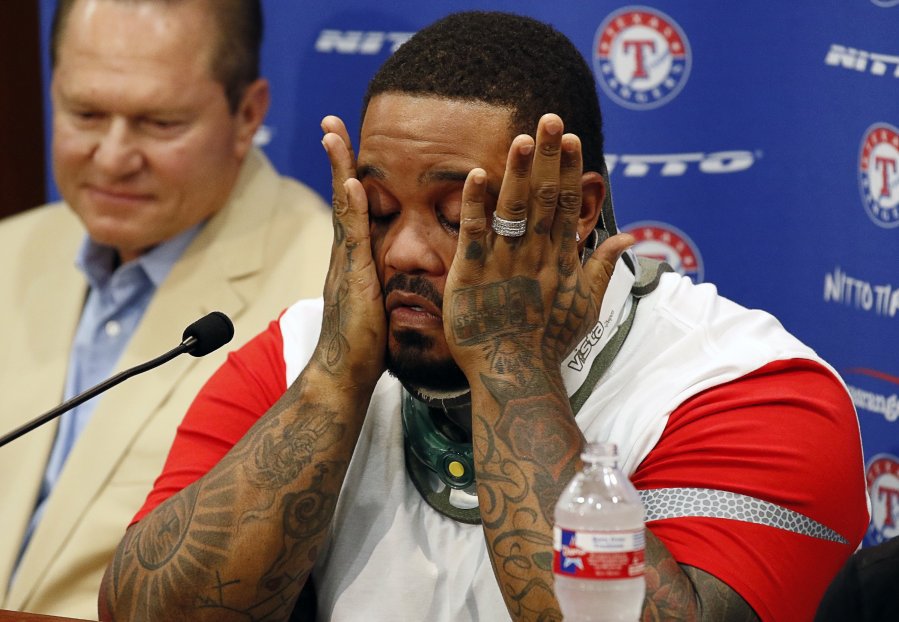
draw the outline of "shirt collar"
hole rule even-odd
[[[158,245],[126,265],[134,264],[140,268],[155,287],[159,287],[182,254],[201,229],[204,223],[202,222]],[[101,288],[107,284],[116,270],[125,266],[117,266],[117,252],[113,247],[97,243],[86,234],[75,261],[76,265],[85,275],[92,288]]]

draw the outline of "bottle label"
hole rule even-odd
[[[645,533],[644,528],[616,531],[579,531],[569,530],[555,526],[554,531],[554,554],[553,569],[556,574],[575,578],[596,579],[621,579],[641,577],[645,572]]]

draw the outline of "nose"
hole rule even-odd
[[[98,169],[103,173],[111,177],[125,177],[141,169],[143,158],[135,138],[129,126],[127,119],[119,118],[113,118],[99,137],[93,153],[93,160]]]
[[[396,271],[411,274],[425,274],[435,276],[441,276],[447,271],[456,247],[443,239],[439,223],[435,219],[430,223],[428,217],[420,212],[412,214],[406,212],[398,221],[385,241],[385,264]],[[444,246],[452,247],[446,250]]]

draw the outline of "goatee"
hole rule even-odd
[[[444,393],[457,394],[468,390],[467,379],[451,357],[443,359],[433,359],[431,354],[435,345],[435,339],[412,330],[391,331],[396,346],[387,348],[387,370],[408,387],[412,387],[424,393]],[[384,298],[392,291],[401,291],[415,294],[429,300],[437,309],[442,309],[443,299],[436,287],[429,281],[423,277],[399,273],[391,277],[383,289]]]

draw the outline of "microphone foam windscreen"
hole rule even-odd
[[[187,327],[182,336],[183,341],[193,336],[197,341],[189,353],[193,356],[198,357],[204,356],[219,348],[230,341],[234,334],[233,324],[226,314],[218,311],[214,311],[196,321]]]

